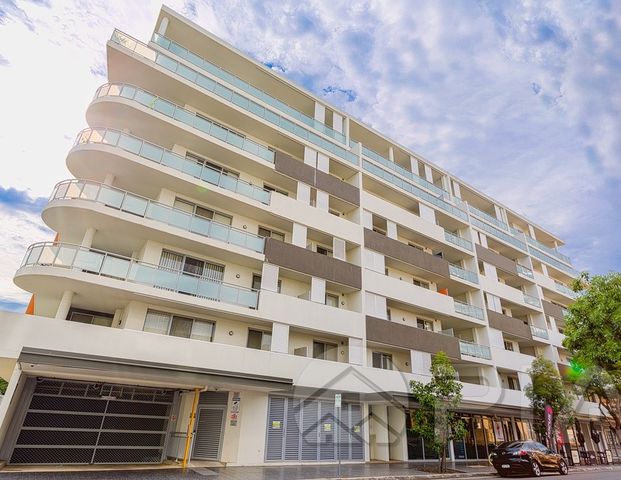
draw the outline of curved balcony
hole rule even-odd
[[[214,185],[268,205],[270,204],[271,192],[260,187],[256,186],[232,176],[227,175],[218,170],[212,168],[204,163],[182,156],[164,148],[129,134],[114,129],[98,128],[87,128],[80,132],[77,136],[74,146],[85,144],[103,144],[119,148],[142,158],[189,175],[210,185]]]
[[[114,281],[132,283],[209,300],[253,309],[257,309],[259,292],[255,290],[221,282],[182,271],[174,270],[103,251],[82,247],[77,245],[48,242],[32,244],[28,249],[20,267],[15,276],[16,283],[21,286],[26,276],[38,267],[49,267],[80,272]]]
[[[199,131],[204,134],[262,159],[271,163],[274,163],[274,151],[232,130],[226,128],[200,115],[144,90],[129,84],[103,84],[95,93],[94,100],[107,97],[118,97],[135,102],[146,108]]]
[[[260,253],[264,251],[264,238],[193,214],[188,213],[117,188],[91,181],[81,180],[67,180],[57,184],[50,198],[50,202],[57,200],[85,200],[104,205],[118,211],[129,213],[138,217],[154,220],[180,229],[186,232],[194,233],[204,237],[210,238],[241,247]]]

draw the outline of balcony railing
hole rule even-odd
[[[555,281],[555,289],[559,292],[573,299],[577,298],[577,293],[565,285],[559,282]]]
[[[517,263],[516,262],[516,267],[519,274],[523,276],[527,277],[531,279],[534,279],[534,275],[531,269]]]
[[[571,264],[571,261],[569,257],[561,253],[557,250],[546,245],[534,239],[529,236],[526,236],[526,240],[528,244],[537,248],[550,255],[557,258],[566,263]]]
[[[387,181],[397,187],[423,200],[428,202],[445,211],[467,222],[467,216],[466,212],[435,196],[425,191],[390,172],[381,168],[366,160],[363,160],[363,169]]]
[[[459,340],[460,348],[460,353],[463,355],[467,355],[473,357],[489,360],[492,358],[491,353],[490,347],[463,340]]]
[[[172,53],[233,86],[251,95],[283,113],[328,136],[342,143],[346,141],[345,135],[331,128],[310,116],[305,114],[248,83],[237,76],[219,67],[175,42],[161,35],[155,33],[152,37],[152,41],[164,49]],[[119,32],[118,32],[119,35],[128,36]]]
[[[468,205],[468,210],[473,214],[485,220],[490,223],[491,223],[504,230],[506,230],[509,228],[507,224],[488,213],[482,211],[471,205]]]
[[[456,245],[466,249],[470,251],[473,249],[472,244],[470,241],[452,233],[444,229],[445,240]]]
[[[139,261],[126,257],[102,251],[69,244],[62,244],[50,242],[32,244],[26,253],[20,268],[39,266],[48,266],[69,269],[128,282],[150,286],[156,288],[249,308],[257,308],[259,291],[213,280],[208,278]]]
[[[473,283],[478,283],[478,275],[474,272],[463,269],[461,266],[450,263],[449,266],[449,271],[450,275],[469,281]]]
[[[471,217],[471,221],[472,225],[483,230],[488,233],[524,251],[528,251],[525,243],[510,235],[476,218]]]
[[[107,96],[120,97],[135,101],[143,106],[198,130],[225,143],[257,156],[269,162],[274,163],[274,151],[265,146],[253,141],[234,131],[226,128],[176,104],[131,85],[123,84],[104,84],[96,91],[95,98],[99,98]]]
[[[455,311],[464,315],[479,319],[480,320],[484,320],[484,312],[481,308],[456,300],[454,300]]]
[[[314,133],[310,132],[305,128],[271,111],[220,83],[184,65],[168,56],[151,49],[146,45],[117,30],[113,34],[111,41],[131,50],[158,64],[159,66],[179,75],[188,81],[255,115],[259,116],[269,123],[284,129],[324,149],[353,164],[358,164],[358,155]]]
[[[169,167],[203,181],[269,205],[270,203],[271,192],[210,167],[203,162],[185,157],[139,138],[117,130],[100,128],[87,128],[78,134],[75,145],[87,143],[99,143],[114,146],[164,166]]]
[[[532,335],[536,337],[545,339],[549,339],[549,335],[547,330],[543,328],[532,325],[530,327]]]
[[[264,238],[199,216],[188,213],[117,188],[91,181],[79,180],[70,180],[57,183],[50,200],[71,199],[76,199],[92,201],[112,208],[121,211],[130,213],[139,217],[155,220],[189,232],[262,253],[264,249]]]
[[[538,297],[523,293],[524,300],[527,304],[538,307],[542,307],[540,301]]]

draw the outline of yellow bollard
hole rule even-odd
[[[200,394],[200,388],[195,388],[194,392],[194,396],[192,408],[189,419],[183,460],[182,469],[185,470],[187,465],[193,433],[194,424],[196,416],[196,411]]]

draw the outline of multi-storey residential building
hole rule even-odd
[[[12,463],[61,463],[158,462],[182,457],[188,441],[190,458],[242,465],[288,462],[428,459],[434,455],[408,430],[410,412],[417,407],[409,394],[409,380],[426,380],[433,353],[446,351],[463,383],[463,414],[469,429],[465,440],[451,444],[452,459],[486,459],[490,443],[534,435],[524,388],[529,380],[526,371],[536,355],[544,355],[566,369],[567,353],[562,349],[563,311],[574,296],[567,286],[575,274],[559,238],[376,131],[298,87],[164,6],[148,44],[116,30],[107,45],[109,82],[98,89],[86,112],[89,127],[79,133],[66,163],[74,178],[57,184],[41,216],[58,238],[29,246],[14,283],[33,294],[26,315],[3,313],[0,341],[0,373],[10,384],[0,407],[0,459]],[[583,431],[599,414],[596,404],[581,401],[577,409]],[[577,447],[573,427],[564,441]],[[335,409],[334,394],[342,394],[342,408]]]

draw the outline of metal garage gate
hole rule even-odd
[[[23,418],[11,456],[10,464],[79,464],[102,463],[162,463],[167,437],[168,423],[176,396],[174,391],[161,389],[122,385],[39,378],[30,378],[24,392],[24,409],[20,414]]]
[[[266,460],[297,461],[338,460],[336,436],[338,430],[340,441],[339,455],[342,460],[362,460],[364,455],[361,405],[343,403],[341,410],[341,421],[337,430],[336,414],[333,401],[303,400],[287,397],[269,396],[266,450]]]
[[[200,394],[199,402],[196,417],[196,421],[194,443],[192,454],[192,459],[209,460],[219,460],[221,454],[223,435],[225,427],[227,405],[228,405],[228,391],[207,391]]]

